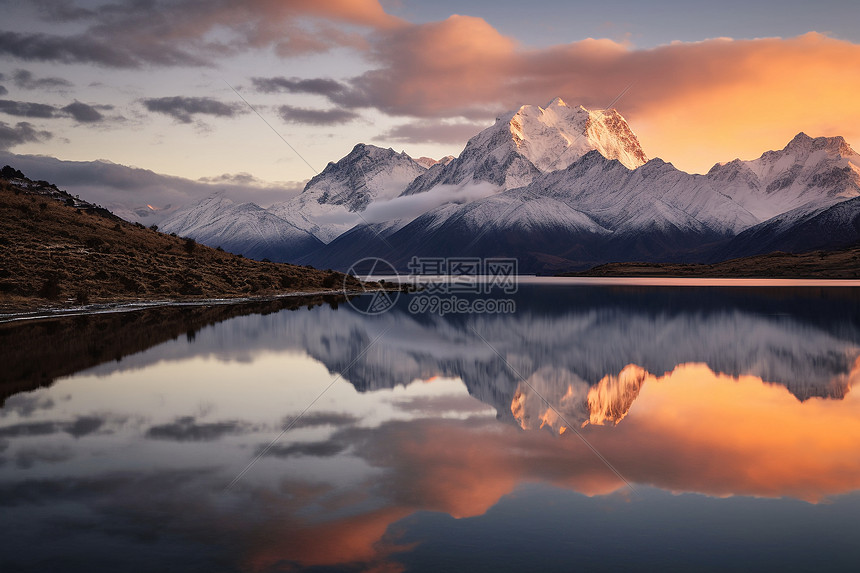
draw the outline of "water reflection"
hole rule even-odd
[[[860,300],[853,291],[790,292],[650,289],[556,288],[524,288],[515,315],[411,315],[404,306],[374,318],[331,307],[231,317],[193,314],[195,337],[187,336],[189,316],[168,321],[128,317],[113,339],[136,341],[115,353],[121,360],[90,359],[86,371],[52,380],[73,369],[62,360],[106,335],[96,325],[68,344],[45,345],[50,330],[68,337],[72,326],[29,326],[25,337],[9,329],[5,339],[38,340],[39,370],[9,369],[3,386],[11,393],[0,412],[0,532],[8,542],[0,554],[4,569],[242,570],[268,571],[323,567],[350,570],[438,569],[455,563],[429,565],[428,550],[456,518],[460,534],[490,570],[513,569],[562,558],[566,549],[552,531],[576,528],[585,540],[576,558],[599,565],[624,542],[630,554],[649,555],[651,565],[679,567],[679,553],[648,553],[683,543],[685,528],[653,527],[657,501],[667,523],[692,523],[712,543],[697,547],[697,559],[720,559],[734,551],[765,552],[770,564],[798,566],[826,562],[804,542],[803,520],[817,520],[831,569],[858,557],[856,543],[842,536],[856,512],[853,493],[860,489],[860,397],[852,389],[860,380]],[[739,536],[723,530],[721,523],[743,521],[753,507],[763,526]],[[635,494],[580,442],[574,431],[580,432],[635,486]],[[270,448],[271,440],[317,398],[313,408]],[[702,496],[672,498],[684,492],[739,501],[707,506]],[[595,535],[601,525],[633,535],[631,539]],[[259,460],[230,491],[224,487],[258,455]],[[503,555],[499,547],[525,542],[522,556]],[[781,531],[780,543],[768,545],[768,527]],[[573,506],[578,510],[567,516],[549,508]],[[440,550],[456,552],[457,543],[450,540]],[[771,498],[774,505],[763,506],[752,498]]]

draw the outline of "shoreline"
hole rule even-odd
[[[133,299],[99,302],[85,305],[67,306],[45,306],[35,309],[22,307],[18,310],[10,309],[0,311],[0,324],[56,318],[129,312],[171,307],[223,306],[275,301],[285,299],[333,296],[345,300],[353,296],[358,296],[379,290],[392,290],[386,289],[352,290],[348,291],[341,289],[333,290],[320,290],[296,291],[280,293],[250,296],[164,299]],[[396,289],[399,293],[402,289]]]

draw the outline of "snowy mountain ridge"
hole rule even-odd
[[[379,256],[400,266],[411,256],[507,256],[519,258],[522,272],[551,272],[555,269],[582,268],[612,261],[708,262],[721,259],[718,245],[743,236],[745,231],[790,213],[780,226],[766,226],[764,234],[789,233],[785,228],[802,221],[808,230],[805,240],[786,244],[799,251],[813,240],[816,248],[839,248],[859,239],[852,208],[838,209],[807,223],[808,217],[860,195],[857,172],[858,156],[841,138],[809,138],[801,133],[782,150],[769,152],[754,161],[736,161],[714,168],[706,175],[690,175],[657,158],[631,171],[617,160],[610,160],[594,149],[567,167],[539,175],[528,185],[505,191],[466,204],[434,208],[401,228],[392,227],[385,246],[378,240],[369,242],[363,249],[338,239],[307,261],[335,268],[364,256]],[[731,252],[733,257],[760,252],[757,244],[770,244],[760,233],[752,241],[734,241]]]
[[[855,197],[860,197],[860,156],[840,137],[812,138],[801,132],[781,150],[767,152],[757,159],[716,164],[706,175],[687,174],[659,158],[648,161],[635,134],[616,110],[590,110],[569,106],[558,97],[545,107],[527,105],[497,118],[496,123],[471,138],[458,158],[412,160],[407,154],[362,143],[311,180],[300,195],[266,209],[267,217],[248,205],[223,208],[204,203],[170,217],[167,228],[213,245],[234,245],[239,235],[259,245],[262,237],[278,236],[271,244],[290,239],[312,245],[305,250],[283,247],[298,263],[344,269],[360,258],[377,255],[401,267],[412,256],[499,256],[520,258],[522,272],[547,272],[580,268],[613,261],[713,262],[731,251],[733,257],[760,251],[762,245],[785,245],[796,252],[814,244],[816,248],[839,248],[860,239]],[[242,236],[236,222],[228,224],[228,217],[241,218],[244,225],[267,227],[247,230]],[[802,240],[788,240],[797,224],[804,227]]]
[[[194,205],[178,211],[162,223],[161,231],[191,237],[204,244],[217,247],[252,258],[260,259],[267,258],[274,261],[289,261],[320,248],[324,245],[312,235],[253,203],[238,204],[220,195],[213,195]]]

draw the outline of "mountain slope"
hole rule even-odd
[[[33,310],[43,306],[77,306],[89,303],[240,297],[279,294],[292,291],[322,291],[342,288],[344,276],[291,265],[259,262],[203,246],[193,240],[176,237],[120,219],[106,210],[73,197],[50,184],[32,181],[5,167],[0,176],[0,294],[0,313]]]
[[[720,260],[780,251],[790,253],[800,253],[816,250],[830,250],[839,249],[860,243],[860,197],[812,209],[807,206],[784,213],[746,230],[732,239],[714,258]]]
[[[735,160],[729,163],[715,165],[707,175],[718,186],[721,191],[762,221],[801,207],[829,204],[860,196],[860,156],[840,137],[819,137],[814,139],[801,132],[782,150],[765,152],[760,158],[750,161]]]
[[[364,211],[373,200],[387,200],[398,196],[410,182],[427,170],[426,166],[417,162],[404,153],[397,153],[391,149],[383,149],[372,145],[358,144],[348,155],[335,163],[329,163],[321,173],[310,180],[301,194],[291,200],[268,207],[269,212],[312,234],[326,244],[356,224],[364,221],[356,213]]]
[[[852,197],[860,197],[859,156],[840,138],[810,138],[801,133],[781,151],[768,152],[756,160],[716,166],[706,175],[690,175],[657,158],[632,171],[594,150],[564,168],[535,176],[529,185],[459,206],[447,205],[430,211],[389,235],[384,249],[376,239],[363,251],[354,244],[345,250],[337,241],[311,259],[314,264],[338,268],[346,263],[345,256],[380,256],[401,267],[413,256],[503,256],[519,258],[522,272],[552,272],[562,269],[582,269],[611,261],[708,262],[778,250],[795,251],[843,247],[857,240],[855,226],[860,206]]]
[[[162,224],[162,231],[192,238],[202,243],[255,259],[268,259],[279,262],[294,261],[304,254],[317,249],[323,245],[314,236],[252,203],[236,204],[230,200],[217,195],[209,197],[194,205],[176,212]]]
[[[412,256],[459,256],[514,257],[520,259],[520,272],[546,272],[553,269],[584,267],[626,256],[656,260],[667,257],[685,261],[690,250],[720,240],[756,222],[753,217],[726,197],[714,191],[706,177],[686,174],[659,160],[654,160],[632,172],[615,160],[608,160],[597,151],[592,151],[565,169],[542,175],[525,187],[504,192],[463,205],[445,205],[428,212],[386,237],[386,242],[370,241],[363,252],[354,246],[344,249],[347,238],[332,243],[307,260],[313,264],[340,268],[348,265],[347,256],[381,256],[402,269]]]

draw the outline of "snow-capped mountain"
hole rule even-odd
[[[497,119],[496,123],[471,138],[458,158],[412,160],[407,154],[363,144],[313,178],[299,196],[269,208],[270,221],[250,205],[219,209],[204,205],[170,218],[167,229],[246,254],[255,252],[238,240],[242,223],[258,227],[269,221],[277,245],[290,237],[303,246],[284,246],[278,260],[302,254],[299,262],[344,270],[358,259],[377,255],[404,269],[413,256],[494,256],[519,258],[521,272],[548,272],[583,268],[611,261],[709,262],[779,249],[797,251],[844,246],[857,240],[860,203],[850,201],[860,195],[860,156],[840,137],[812,139],[801,132],[782,150],[767,152],[757,159],[715,165],[706,175],[690,175],[659,159],[648,161],[633,131],[616,110],[591,111],[566,104],[558,97],[545,107],[526,105]],[[245,242],[265,234],[251,229]],[[325,246],[306,240],[309,233]],[[246,223],[227,221],[240,215]],[[273,231],[287,222],[284,233]]]
[[[813,250],[834,250],[860,243],[860,198],[856,197],[835,204],[807,205],[776,216],[758,225],[749,228],[732,239],[714,258],[718,260],[768,253],[776,251],[795,253]]]
[[[853,150],[842,137],[824,137],[812,138],[800,132],[785,148],[779,151],[768,151],[756,160],[748,161],[735,160],[728,163],[715,165],[708,174],[721,191],[755,216],[760,222],[806,205],[817,206],[839,202],[860,195],[860,155]]]
[[[219,195],[213,195],[194,205],[178,211],[162,223],[161,231],[193,238],[199,242],[215,247],[220,246],[228,251],[241,254],[250,258],[261,259],[266,258],[278,262],[293,262],[298,258],[323,246],[314,236],[252,203],[237,204]]]
[[[856,241],[859,235],[853,223],[860,218],[860,204],[843,202],[860,195],[859,156],[840,138],[810,138],[800,133],[782,150],[765,153],[760,159],[717,165],[706,175],[690,175],[657,158],[633,170],[595,150],[565,168],[537,175],[530,184],[462,205],[444,205],[385,235],[385,241],[370,240],[363,251],[356,242],[335,241],[309,261],[338,268],[366,255],[382,256],[402,268],[412,256],[504,256],[520,258],[520,271],[544,272],[565,268],[583,268],[604,262],[637,260],[652,261],[702,262],[724,259],[725,244],[732,239],[731,257],[768,252],[774,247],[796,251],[843,246]],[[802,222],[809,228],[802,238],[793,226]],[[766,237],[778,235],[796,239],[781,242]]]
[[[525,186],[541,174],[565,168],[590,151],[595,150],[608,159],[616,159],[631,170],[648,161],[636,136],[619,113],[615,110],[588,110],[582,107],[570,107],[558,97],[544,108],[534,105],[524,105],[514,112],[500,116],[493,125],[470,139],[460,156],[446,164],[431,167],[427,173],[413,181],[405,191],[406,195],[427,191],[438,185],[462,185],[474,182],[489,182],[504,190]]]
[[[291,200],[271,206],[268,210],[275,215],[314,235],[326,244],[363,220],[355,213],[362,213],[373,200],[384,201],[398,196],[410,182],[427,170],[425,165],[415,161],[405,153],[398,153],[391,149],[383,149],[372,145],[358,144],[348,155],[335,163],[329,163],[321,173],[309,181],[302,193]]]

